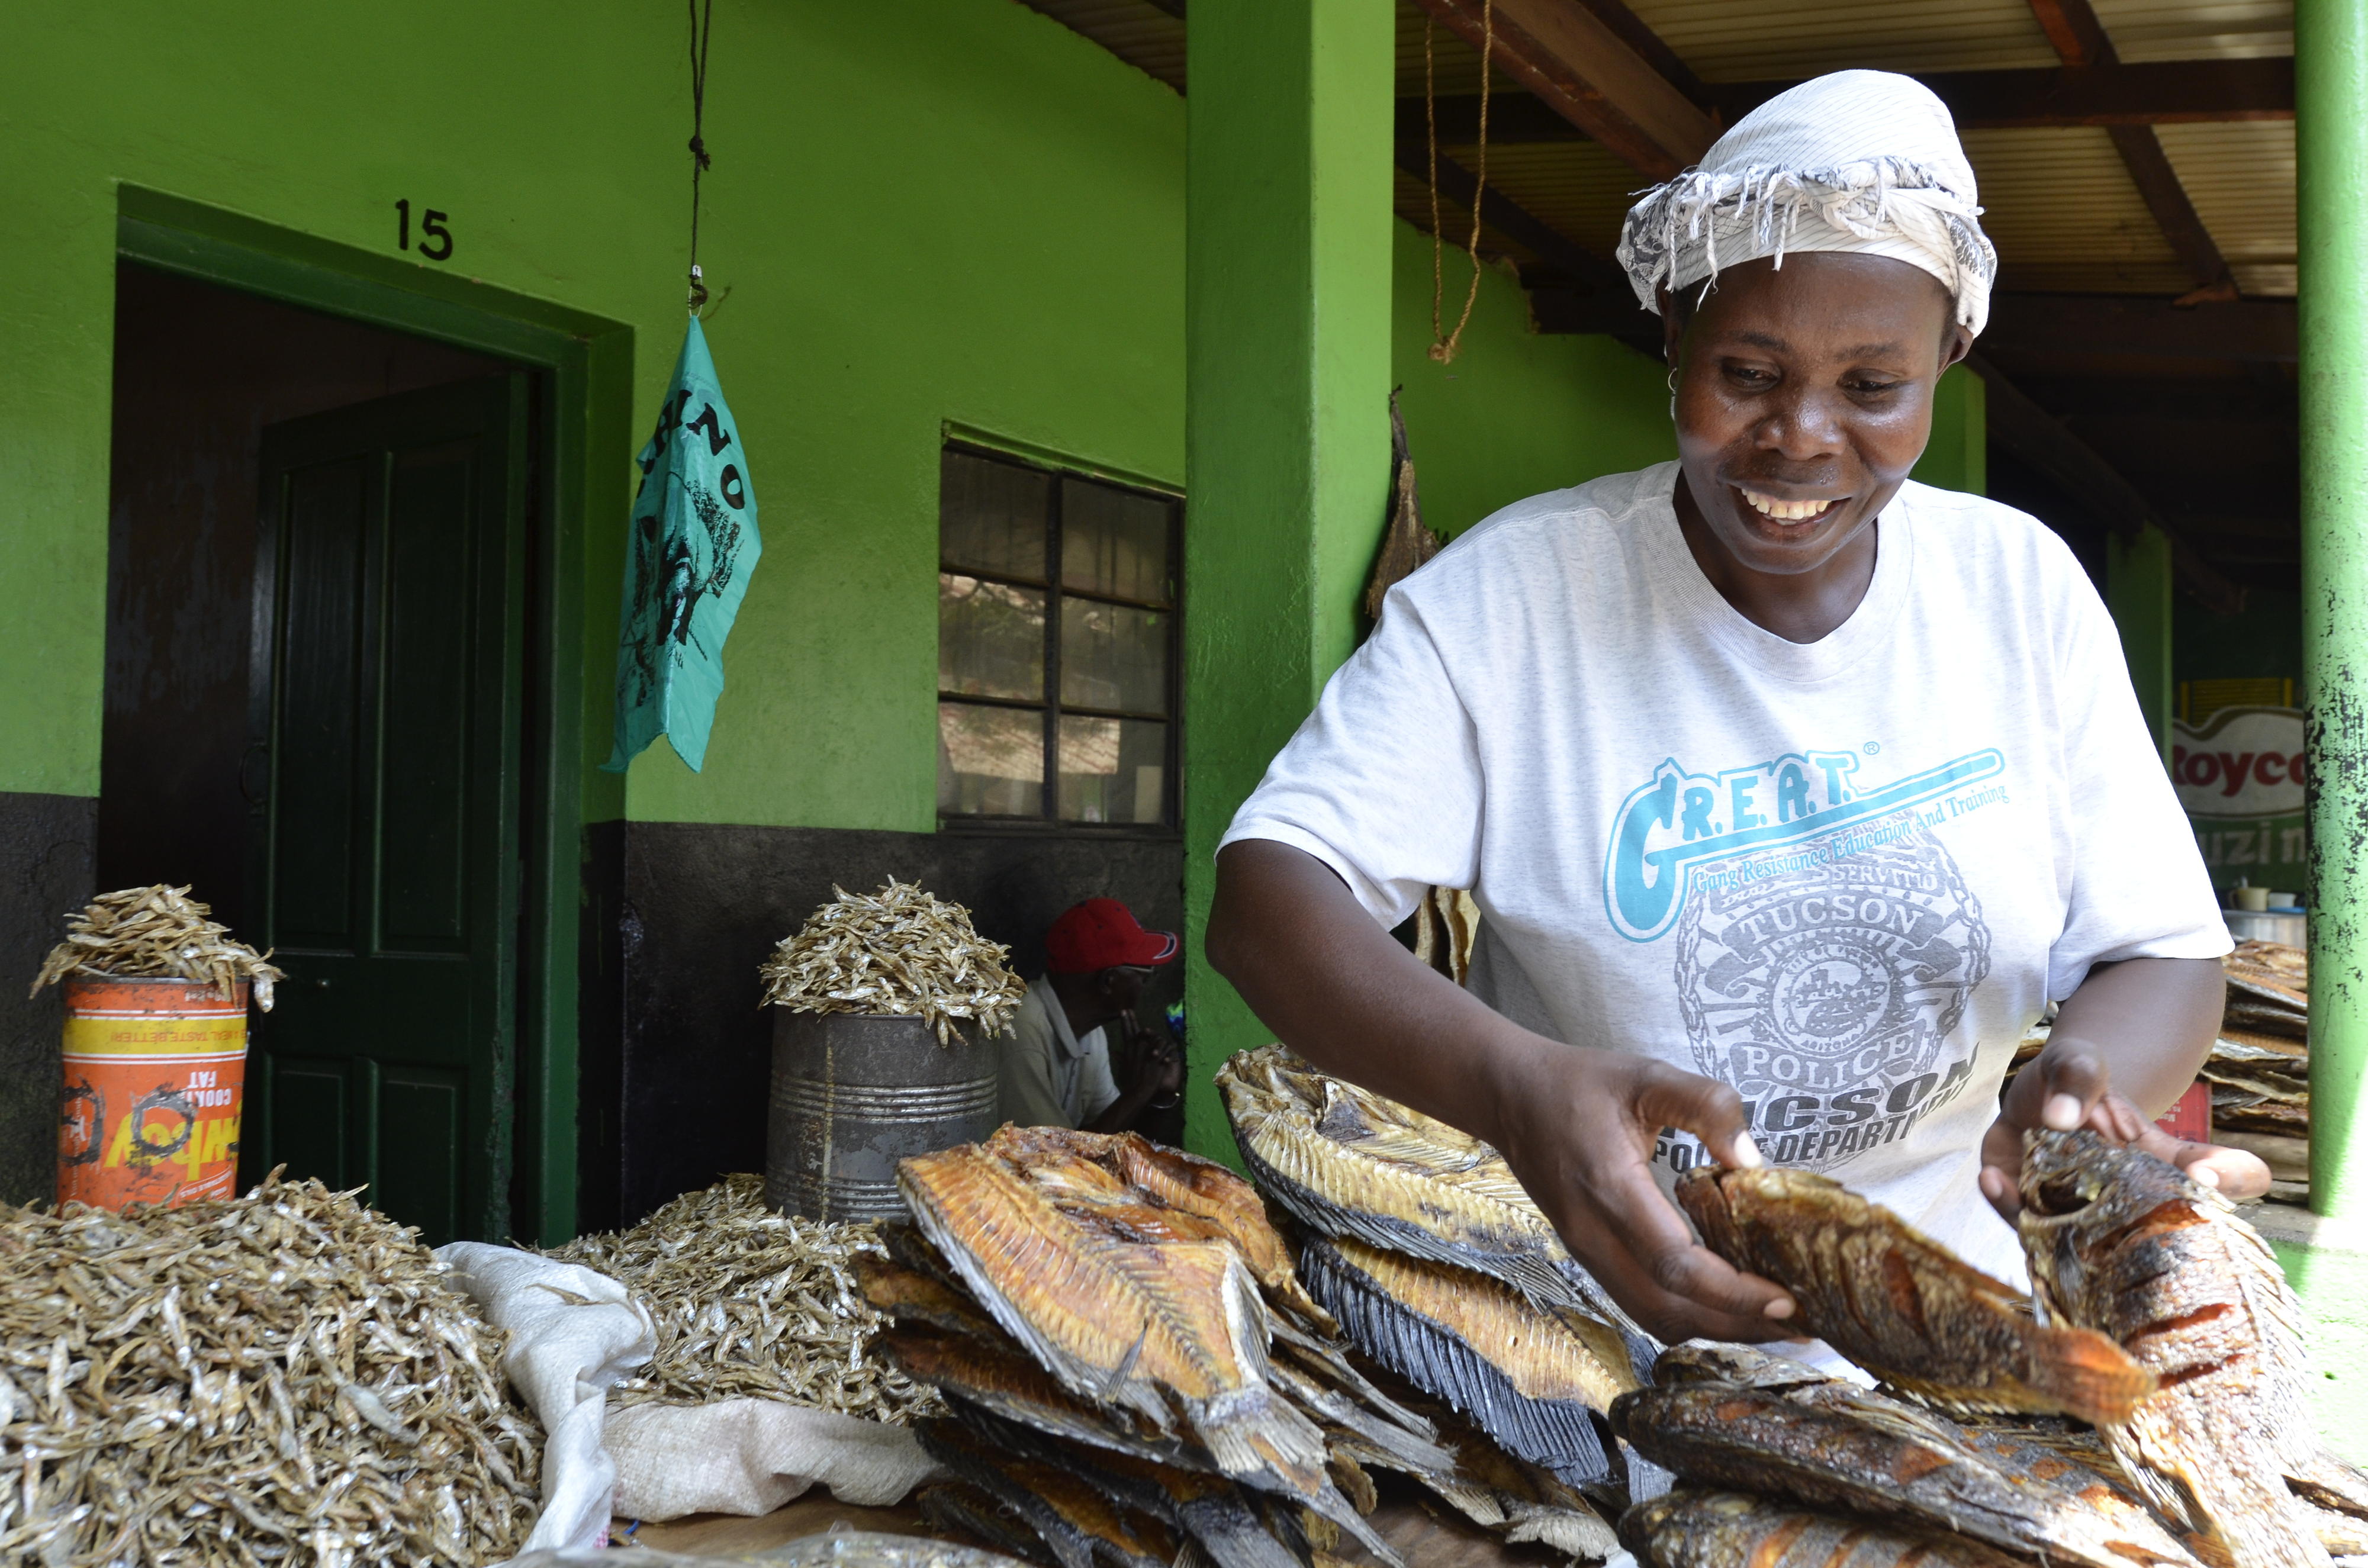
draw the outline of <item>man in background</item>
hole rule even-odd
[[[1173,961],[1180,948],[1175,934],[1145,931],[1126,905],[1112,898],[1094,898],[1074,906],[1058,918],[1045,937],[1048,971],[1030,985],[1014,1020],[1013,1033],[998,1041],[1000,1110],[1003,1120],[1024,1126],[1057,1126],[1106,1133],[1131,1128],[1146,1108],[1172,1108],[1180,1091],[1184,1061],[1178,1045],[1161,1033],[1135,1027],[1133,1011],[1155,969]],[[1114,1080],[1107,1033],[1110,1023],[1121,1023],[1133,1048],[1128,1080],[1122,1090]]]

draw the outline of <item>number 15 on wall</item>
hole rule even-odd
[[[423,258],[441,263],[453,255],[453,238],[446,223],[450,214],[439,210],[427,209],[420,214],[417,252]],[[399,199],[393,204],[398,213],[398,250],[412,250],[412,203],[407,199]]]

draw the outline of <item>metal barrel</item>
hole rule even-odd
[[[773,1208],[816,1220],[858,1221],[899,1217],[905,1211],[894,1182],[899,1160],[989,1136],[998,1123],[996,1051],[966,1036],[942,1047],[925,1020],[911,1017],[819,1014],[776,1008],[766,1169],[766,1197]]]

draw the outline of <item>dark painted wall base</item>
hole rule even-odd
[[[0,792],[0,1202],[47,1201],[54,1197],[63,1012],[61,992],[53,986],[28,999],[26,991],[47,952],[63,936],[65,915],[85,905],[94,894],[97,801],[91,798],[40,793]]]
[[[579,1222],[588,1231],[632,1223],[678,1193],[708,1185],[724,1173],[762,1169],[770,1054],[771,1018],[758,1005],[757,967],[772,947],[833,896],[832,884],[870,892],[892,874],[970,907],[982,934],[1012,947],[1015,968],[1028,979],[1042,972],[1042,934],[1062,909],[1092,895],[1121,898],[1152,928],[1181,929],[1182,847],[1175,840],[608,823],[588,831],[582,1023]],[[1181,994],[1180,964],[1162,972],[1144,1000],[1147,1017]]]

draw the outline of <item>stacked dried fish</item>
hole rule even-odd
[[[1882,1209],[1821,1177],[1793,1170],[1696,1171],[1680,1179],[1678,1196],[1713,1251],[1785,1287],[1798,1301],[1800,1324],[1915,1402],[1866,1392],[1740,1346],[1684,1346],[1663,1357],[1652,1389],[1622,1397],[1612,1414],[1620,1436],[1696,1487],[1622,1520],[1623,1540],[1657,1568],[1745,1561],[1791,1566],[1800,1540],[1826,1542],[1832,1561],[1861,1565],[2012,1561],[2155,1568],[2317,1568],[2368,1543],[2368,1481],[2325,1451],[2307,1423],[2295,1306],[2266,1246],[2226,1200],[2160,1161],[2085,1132],[2032,1134],[2022,1180],[2022,1240],[2045,1307],[1972,1268]],[[1876,1519],[1880,1552],[1838,1528]],[[1937,1545],[1939,1530],[1970,1537],[1992,1552]]]
[[[1220,1165],[1129,1135],[1006,1127],[987,1142],[905,1161],[899,1181],[916,1222],[884,1231],[889,1257],[858,1264],[866,1296],[894,1321],[879,1344],[908,1375],[938,1386],[951,1415],[918,1425],[923,1445],[958,1478],[925,1501],[932,1517],[1000,1547],[1075,1567],[1211,1562],[1222,1568],[1292,1568],[1350,1535],[1385,1562],[1399,1561],[1363,1518],[1374,1505],[1373,1470],[1406,1473],[1507,1539],[1542,1540],[1574,1557],[1601,1559],[1616,1545],[1608,1528],[1574,1490],[1543,1471],[1512,1463],[1451,1419],[1413,1408],[1351,1365],[1333,1319],[1306,1294],[1253,1188]]]
[[[965,906],[938,900],[916,885],[891,879],[877,895],[857,895],[835,886],[836,901],[820,907],[797,934],[782,940],[759,970],[765,983],[764,1003],[805,1012],[921,1017],[933,1027],[941,1044],[951,1045],[966,1021],[984,1036],[1006,1034],[1026,989],[1008,967],[1008,949],[979,937]]]
[[[0,1562],[33,1564],[304,1564],[308,1568],[498,1562],[518,1551],[537,1515],[541,1431],[512,1400],[499,1369],[503,1336],[484,1324],[411,1232],[315,1182],[288,1184],[274,1177],[244,1198],[110,1212],[73,1206],[0,1211]]]
[[[274,1004],[273,983],[284,974],[251,948],[231,937],[227,927],[211,918],[210,905],[188,898],[189,888],[159,884],[103,893],[69,919],[67,938],[50,951],[31,987],[33,994],[75,971],[125,977],[171,977],[214,985],[224,998],[234,998],[237,980],[250,979],[256,1006],[268,1012]]]
[[[1312,1291],[1339,1320],[1359,1351],[1469,1418],[1508,1453],[1577,1486],[1607,1482],[1619,1459],[1598,1427],[1613,1397],[1647,1377],[1658,1348],[1574,1259],[1504,1162],[1489,1145],[1408,1108],[1315,1071],[1278,1045],[1235,1055],[1218,1074],[1237,1143],[1260,1188],[1307,1229],[1301,1264]]]
[[[774,1211],[764,1201],[762,1177],[737,1174],[703,1191],[683,1194],[627,1232],[583,1236],[550,1255],[614,1277],[649,1308],[657,1329],[656,1351],[648,1365],[613,1387],[614,1403],[697,1404],[734,1397],[755,1397],[817,1407],[900,1425],[938,1409],[936,1396],[866,1350],[885,1322],[864,1300],[855,1282],[858,1258],[882,1255],[874,1226],[818,1221]]]
[[[2368,1482],[2325,1451],[2309,1420],[2300,1310],[2269,1246],[2225,1198],[2162,1161],[2082,1132],[2033,1134],[2025,1153],[2020,1231],[2049,1315],[2116,1335],[2157,1376],[2161,1387],[2122,1419],[2101,1424],[2105,1444],[2156,1507],[2206,1538],[2237,1568],[2284,1568],[2327,1562],[2328,1542],[2313,1499],[2354,1520],[2368,1518]],[[2353,1522],[2342,1528],[2347,1543],[2360,1532]]]
[[[2280,944],[2248,941],[2222,960],[2228,991],[2222,1028],[2201,1074],[2211,1085],[2214,1131],[2303,1141],[2309,1131],[2307,960],[2303,949]],[[2307,1166],[2306,1143],[2302,1143],[2299,1158],[2273,1159],[2271,1164]],[[2255,1149],[2268,1156],[2286,1152]]]

